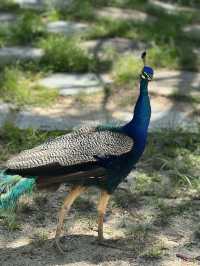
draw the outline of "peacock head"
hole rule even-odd
[[[152,68],[148,66],[144,66],[144,67],[141,74],[141,79],[147,80],[150,81],[154,78],[153,77],[154,72]]]

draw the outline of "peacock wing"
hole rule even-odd
[[[120,156],[127,153],[133,149],[133,139],[117,130],[105,129],[99,129],[98,127],[89,130],[83,129],[52,139],[32,149],[24,151],[7,161],[7,168],[14,171],[20,170],[20,172],[26,171],[31,174],[33,170],[42,171],[43,174],[58,169],[66,171],[75,167],[85,165],[89,165],[97,163],[100,157],[104,156],[105,158],[109,156]]]

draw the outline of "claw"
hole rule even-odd
[[[107,240],[103,238],[99,238],[97,239],[98,245],[109,248],[116,249],[120,249],[122,248],[118,246],[113,243],[116,242],[115,240],[111,239]]]
[[[62,247],[60,242],[60,238],[55,238],[55,242],[56,246],[58,249],[60,253],[64,255],[65,253],[65,251]]]
[[[105,241],[104,237],[98,236],[97,241],[98,244],[100,245],[105,242]]]

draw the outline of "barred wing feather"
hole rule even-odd
[[[7,163],[7,167],[14,170],[21,169],[19,170],[48,166],[48,165],[57,164],[64,167],[94,162],[97,160],[95,156],[119,156],[128,152],[133,149],[133,140],[125,134],[118,132],[107,130],[97,130],[94,129],[90,130],[81,130],[58,137],[53,140],[48,141],[43,144],[32,149],[21,152],[20,154],[10,159]]]

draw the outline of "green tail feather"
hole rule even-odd
[[[20,197],[25,194],[30,193],[31,193],[36,183],[36,178],[34,177],[28,178],[24,178],[18,175],[9,175],[5,174],[2,170],[2,172],[0,172],[0,210],[13,209],[16,205]]]

